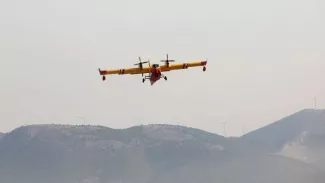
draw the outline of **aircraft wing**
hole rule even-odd
[[[196,62],[191,62],[185,63],[173,64],[169,64],[169,66],[165,65],[160,66],[161,72],[167,72],[173,70],[177,70],[186,69],[190,67],[196,67],[201,66],[205,67],[205,66],[207,63],[207,61],[200,61]]]
[[[124,68],[118,69],[104,70],[98,69],[101,76],[102,75],[111,75],[118,74],[116,75],[132,74],[136,74],[149,73],[150,71],[150,67],[144,67],[141,69],[137,67],[135,68]]]

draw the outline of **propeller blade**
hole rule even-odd
[[[161,60],[161,62],[175,62],[175,60]]]
[[[175,62],[175,60],[169,60],[169,54],[167,52],[166,57],[168,59],[164,60],[161,60],[161,62],[167,62],[167,63],[171,62]]]

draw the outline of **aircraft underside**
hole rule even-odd
[[[167,80],[167,77],[161,74],[160,74],[156,76],[155,75],[147,76],[144,77],[142,81],[143,81],[144,84],[145,80],[148,80],[146,79],[150,80],[150,84],[152,85],[162,78],[165,78],[163,79]]]

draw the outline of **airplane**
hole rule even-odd
[[[130,75],[138,74],[142,74],[143,79],[142,80],[143,84],[146,80],[150,80],[151,86],[155,84],[156,82],[162,78],[164,78],[167,82],[167,78],[163,73],[163,72],[167,72],[175,70],[187,69],[190,67],[196,67],[201,66],[203,67],[203,71],[206,71],[206,68],[207,60],[187,63],[170,64],[170,62],[175,62],[175,60],[169,60],[168,57],[168,53],[167,55],[167,59],[165,60],[161,60],[161,62],[164,62],[164,65],[154,64],[151,65],[150,60],[143,62],[142,62],[140,56],[139,59],[139,63],[134,64],[134,65],[138,65],[138,67],[130,68],[126,68],[107,70],[101,70],[99,67],[98,69],[103,81],[107,80],[105,75],[111,75],[115,74],[119,75],[132,74]],[[146,68],[142,65],[148,62],[148,66]],[[145,75],[143,74],[148,74],[147,76],[143,77]]]

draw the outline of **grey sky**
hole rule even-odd
[[[313,97],[317,95],[319,108],[325,108],[325,43],[325,27],[324,2],[320,0],[286,0],[264,1],[250,0],[214,1],[210,0],[192,1],[179,0],[151,1],[147,0],[131,1],[40,0],[20,1],[16,0],[6,1],[0,1],[0,81],[1,85],[0,122],[0,131],[7,131],[22,125],[44,123],[82,124],[83,120],[77,117],[84,117],[87,124],[97,124],[117,128],[124,128],[139,124],[158,123],[180,124],[218,133],[223,133],[221,122],[228,118],[227,131],[228,135],[241,135],[243,128],[248,131],[272,122],[301,109],[313,107]],[[133,67],[139,55],[145,60],[149,55],[152,63],[165,58],[167,51],[171,58],[179,62],[202,60],[208,58],[207,72],[202,72],[202,67],[168,73],[168,82],[162,80],[153,86],[141,83],[141,76],[109,76],[105,82],[101,81],[97,68],[107,69],[112,68]]]

